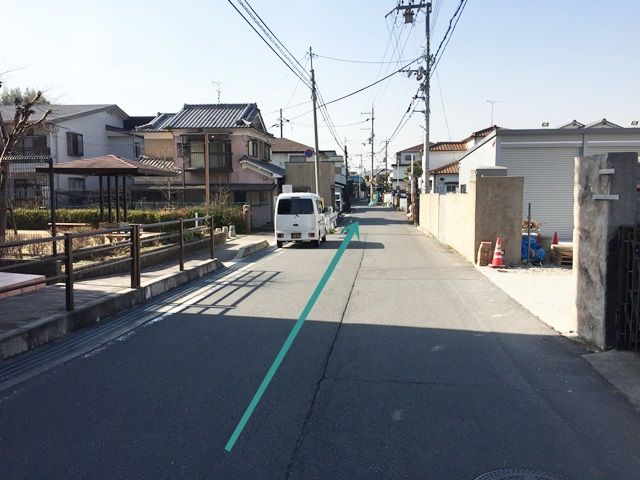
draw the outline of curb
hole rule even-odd
[[[250,244],[240,247],[236,255],[235,259],[242,259],[259,251],[268,248],[270,246],[267,240],[262,240],[262,241]]]
[[[25,327],[21,327],[0,336],[0,361],[52,341],[80,328],[96,323],[109,316],[145,302],[150,299],[189,282],[200,278],[223,267],[221,262],[216,258],[188,270],[165,275],[138,289],[127,288],[81,306],[70,312],[66,312],[35,320]]]

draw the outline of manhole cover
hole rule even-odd
[[[502,469],[483,474],[474,480],[566,480],[562,477],[554,474],[536,470],[522,469]]]

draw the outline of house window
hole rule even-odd
[[[66,136],[67,138],[67,154],[70,156],[84,156],[83,143],[83,135],[81,134],[71,132],[67,132]]]
[[[305,155],[295,155],[291,154],[293,155],[289,155],[288,161],[292,163],[302,163],[306,162],[306,158]]]
[[[36,189],[34,184],[28,180],[24,179],[14,179],[14,200],[20,200],[33,199],[36,195]]]
[[[466,184],[462,184],[461,186],[460,184],[460,193],[467,193],[467,188]]]
[[[264,146],[264,158],[266,161],[270,161],[271,159],[271,145],[265,143]]]
[[[209,166],[210,170],[231,171],[232,169],[232,162],[231,141],[210,141],[209,146]]]
[[[446,186],[446,192],[449,193],[455,193],[457,189],[457,184],[447,183]]]
[[[251,140],[249,141],[248,150],[248,155],[253,158],[258,158],[259,154],[258,147],[258,141],[256,140]]]
[[[140,143],[135,143],[134,146],[134,152],[135,158],[139,158],[142,154],[143,153],[142,149],[142,145],[138,144]]]
[[[71,191],[84,191],[85,189],[85,179],[83,178],[69,178],[68,181],[68,189]]]
[[[45,135],[29,135],[16,142],[13,149],[14,153],[25,155],[48,155],[49,151]]]
[[[189,159],[189,168],[204,168],[204,142],[190,142],[187,144],[188,148],[187,155]]]

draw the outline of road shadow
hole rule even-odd
[[[360,240],[353,239],[349,241],[348,249],[384,249],[385,247],[383,243],[377,242],[362,241]],[[337,250],[344,241],[341,239],[336,239],[328,238],[326,242],[321,242],[319,249],[330,249]],[[315,250],[317,248],[310,242],[301,242],[299,243],[293,243],[289,244],[284,248],[299,249],[311,249]]]
[[[198,478],[319,478],[342,479],[400,478],[474,479],[482,473],[509,466],[542,469],[572,478],[633,478],[640,467],[640,414],[580,358],[586,349],[552,333],[529,335],[489,331],[385,325],[383,317],[374,325],[307,320],[231,453],[223,448],[296,320],[292,318],[246,317],[204,309],[198,313],[183,312],[170,316],[86,358],[74,360],[29,383],[2,400],[0,413],[0,478],[185,479]],[[250,288],[262,277],[245,277],[227,288]],[[510,329],[507,318],[493,330]]]

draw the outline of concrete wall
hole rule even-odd
[[[574,256],[573,260],[576,285],[576,304],[575,313],[578,332],[583,338],[601,348],[613,346],[615,342],[615,314],[619,274],[616,268],[619,262],[617,244],[617,228],[622,225],[635,225],[637,214],[637,200],[636,183],[638,163],[638,153],[612,153],[575,158],[574,217]],[[619,200],[594,198],[594,195],[619,195]]]
[[[481,241],[495,242],[497,237],[502,237],[505,264],[520,264],[521,221],[523,181],[523,177],[479,177],[468,184],[468,193],[432,194],[423,194],[420,198],[420,226],[444,243],[452,247],[470,261],[474,262],[479,245]]]

